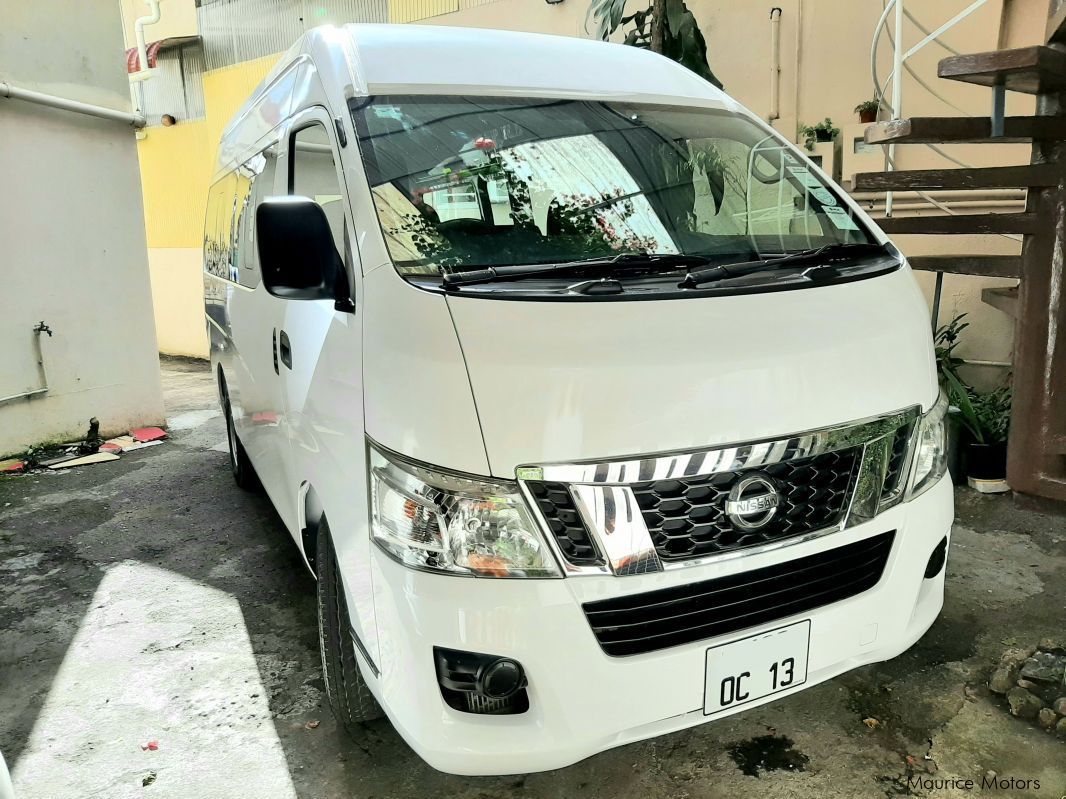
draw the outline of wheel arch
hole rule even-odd
[[[318,494],[310,483],[305,481],[300,488],[300,498],[298,506],[300,513],[301,544],[306,561],[312,573],[316,573],[316,563],[318,536],[321,521],[324,516],[324,508]]]
[[[216,370],[216,387],[218,394],[218,398],[221,406],[223,403],[223,398],[228,395],[228,382],[225,375],[223,365],[219,363]]]

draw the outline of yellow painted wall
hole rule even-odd
[[[203,307],[202,248],[148,248],[148,258],[159,351],[166,354],[204,358],[209,354]]]
[[[138,144],[142,181],[146,229],[149,248],[184,248],[200,246],[202,239],[207,187],[212,170],[216,144],[210,137],[210,125],[207,119],[179,123],[170,128],[152,127]]]
[[[267,57],[206,73],[204,77],[205,116],[202,120],[184,121],[170,128],[150,127],[138,147],[141,165],[148,247],[196,247],[201,246],[207,191],[222,130],[277,60],[278,54]]]
[[[151,127],[138,143],[149,259],[159,350],[165,354],[207,357],[208,347],[204,324],[202,290],[202,243],[207,194],[222,130],[277,60],[278,54],[207,73],[204,77],[205,118],[168,127]]]

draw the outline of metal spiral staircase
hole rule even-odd
[[[988,117],[922,117],[897,119],[872,125],[865,133],[867,143],[890,145],[959,143],[1032,143],[1030,165],[983,168],[904,170],[856,174],[854,191],[885,191],[1027,189],[1024,212],[887,217],[879,222],[888,234],[964,235],[969,234],[1021,234],[1021,256],[985,255],[941,255],[910,258],[912,268],[952,274],[1019,278],[1017,289],[985,289],[983,299],[1014,317],[1013,402],[1008,460],[1008,483],[1017,494],[1066,504],[1066,266],[1064,262],[1066,242],[1066,0],[1052,0],[1044,45],[952,56],[939,61],[938,77],[992,88],[992,114]],[[1035,116],[1004,117],[1004,98],[1007,91],[1037,95]],[[898,102],[900,22],[897,26],[896,109]]]

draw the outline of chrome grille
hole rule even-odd
[[[763,468],[731,471],[700,477],[634,484],[632,488],[659,557],[667,561],[688,559],[761,545],[838,524],[846,510],[849,493],[859,462],[860,448],[854,448],[778,463]],[[782,504],[771,520],[758,530],[745,530],[734,525],[726,515],[725,506],[730,491],[745,475],[756,470],[774,480]]]
[[[910,443],[914,425],[910,424],[900,427],[894,437],[889,455],[889,461],[885,476],[882,497],[888,497],[902,488],[901,483],[907,462],[906,457],[910,451]]]
[[[579,514],[568,488],[565,484],[534,481],[528,483],[529,489],[546,521],[564,557],[569,563],[577,565],[589,565],[603,562]]]
[[[519,466],[516,474],[567,575],[598,574],[633,575],[681,567],[791,545],[866,522],[902,500],[919,408],[914,407],[882,416],[765,441],[741,443],[709,449],[594,462]]]

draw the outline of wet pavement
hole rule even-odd
[[[385,721],[371,723],[357,743],[344,738],[325,704],[317,646],[313,583],[266,498],[237,490],[228,472],[223,430],[209,373],[201,362],[166,360],[163,371],[172,435],[167,444],[124,455],[122,460],[56,473],[0,478],[0,748],[10,767],[19,799],[149,796],[190,798],[363,797],[758,797],[1031,796],[1058,799],[1066,794],[1066,742],[1008,714],[1005,700],[985,687],[1002,652],[1066,633],[1066,519],[1018,510],[1009,499],[959,491],[944,613],[924,639],[904,654],[738,716],[601,754],[566,769],[523,777],[465,778],[440,774],[419,761]]]

